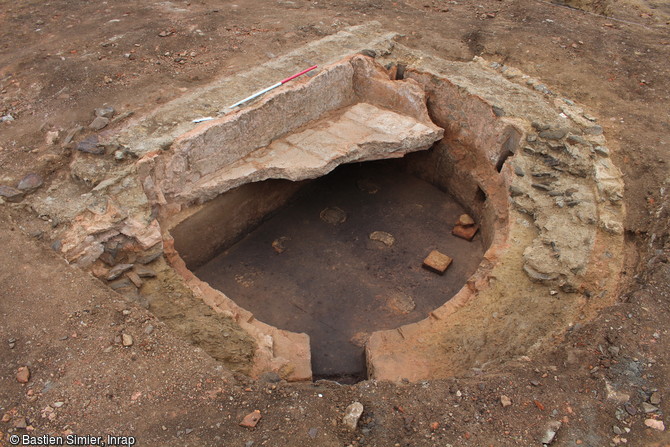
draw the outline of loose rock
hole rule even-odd
[[[126,275],[134,285],[138,288],[142,287],[143,282],[141,278],[136,273],[132,271],[128,271],[127,273],[126,271]]]
[[[282,380],[280,376],[276,372],[272,371],[269,371],[262,374],[259,379],[261,382],[268,383],[278,383]]]
[[[137,265],[137,263],[134,267],[134,272],[141,278],[151,278],[156,276],[156,271],[151,268],[144,265]]]
[[[122,334],[122,345],[125,347],[129,347],[133,345],[133,339],[131,335],[129,334],[124,334],[126,333]]]
[[[54,145],[58,142],[60,134],[58,131],[48,131],[45,136],[45,143],[50,146]]]
[[[119,264],[110,269],[110,270],[106,278],[109,282],[118,278],[125,272],[133,268],[133,264]]]
[[[347,218],[346,212],[338,207],[334,207],[330,208],[327,208],[320,212],[320,216],[321,220],[325,222],[333,225],[337,225],[345,222]]]
[[[602,135],[603,131],[602,127],[598,125],[595,125],[584,129],[584,133],[588,135],[592,135],[596,136],[598,135]]]
[[[663,422],[663,421],[652,419],[647,419],[646,418],[645,423],[646,426],[659,431],[663,431],[665,430],[665,426]]]
[[[362,415],[364,409],[363,405],[359,402],[354,402],[348,406],[345,412],[343,419],[343,423],[348,429],[352,431],[356,430],[358,422]]]
[[[646,402],[643,402],[641,405],[642,411],[645,413],[652,413],[658,411],[658,407],[657,407]]]
[[[374,241],[378,241],[382,243],[387,246],[392,246],[395,242],[394,236],[389,233],[382,231],[374,231],[369,235],[369,239]]]
[[[504,407],[508,407],[512,405],[512,402],[510,398],[509,397],[505,395],[501,395],[500,398],[501,405]]]
[[[607,394],[607,399],[611,399],[620,403],[626,403],[630,400],[630,396],[626,393],[620,392],[613,388],[608,381],[605,385]]]
[[[557,433],[561,426],[562,425],[560,421],[551,421],[548,425],[548,427],[543,437],[542,436],[541,442],[543,445],[547,445],[551,444],[554,440]]]
[[[100,130],[107,126],[109,123],[109,119],[101,116],[97,116],[89,125],[89,128],[93,130]]]
[[[524,191],[520,188],[516,186],[512,185],[509,189],[510,195],[513,197],[518,197],[523,195],[524,193]]]
[[[17,202],[22,199],[24,194],[23,191],[17,189],[10,186],[0,185],[0,196],[10,202]]]
[[[110,106],[104,106],[106,107],[96,108],[94,111],[96,117],[102,117],[110,119],[112,118],[115,112],[114,108]]]
[[[69,130],[66,136],[63,141],[63,145],[68,145],[73,139],[76,135],[76,134],[80,132],[83,128],[84,127],[78,125]]]
[[[563,138],[567,135],[567,130],[563,129],[548,129],[540,132],[539,136],[542,138],[549,140],[559,140]]]
[[[624,404],[624,408],[628,414],[632,415],[633,417],[636,413],[637,415],[637,410],[634,406],[629,403]]]
[[[594,151],[598,154],[602,156],[607,157],[610,155],[610,152],[608,148],[603,146],[596,146],[594,149]]]
[[[14,419],[14,424],[13,424],[16,429],[26,429],[27,427],[27,421],[25,417],[18,417]]]
[[[19,368],[16,374],[16,380],[20,383],[28,383],[31,375],[30,372],[29,368],[26,366],[24,366]]]
[[[162,244],[158,244],[152,248],[144,255],[140,256],[136,259],[136,264],[140,264],[144,265],[152,262],[161,257],[163,254]]]
[[[30,173],[25,176],[19,183],[17,188],[22,191],[27,191],[34,190],[40,187],[43,183],[43,179],[39,175],[34,173]]]
[[[463,214],[461,215],[460,215],[457,222],[456,221],[456,225],[465,226],[471,226],[475,224],[475,222],[472,217],[467,214]]]
[[[120,294],[122,291],[122,289],[131,288],[136,290],[136,289],[133,283],[127,278],[125,277],[120,279],[113,281],[108,284],[111,289],[119,292]]]
[[[290,240],[290,238],[283,236],[274,240],[272,243],[272,248],[279,254],[283,253],[286,249],[285,242],[286,242]]]
[[[532,183],[531,186],[536,189],[544,191],[552,191],[552,189],[550,186],[542,184],[536,183]]]
[[[75,149],[79,151],[96,155],[101,155],[105,153],[105,148],[101,146],[98,146],[98,136],[93,135],[86,138],[80,142],[76,145]]]
[[[649,402],[654,405],[659,405],[661,402],[661,396],[659,392],[654,392],[650,397]]]
[[[520,177],[524,177],[525,175],[524,171],[523,170],[520,166],[516,166],[515,164],[514,169],[514,171],[516,175]]]
[[[239,424],[240,426],[248,428],[254,428],[258,423],[262,417],[261,413],[259,410],[255,410],[247,415],[243,418],[243,419]]]

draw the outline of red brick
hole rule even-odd
[[[452,262],[452,258],[434,249],[423,261],[423,266],[428,269],[438,273],[443,274],[447,269]]]
[[[471,241],[477,232],[479,227],[477,225],[467,226],[455,225],[452,231],[452,235],[462,238],[466,240]]]

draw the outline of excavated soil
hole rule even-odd
[[[69,175],[70,150],[47,141],[64,139],[72,128],[92,122],[94,108],[108,104],[123,113],[140,115],[220,76],[236,73],[350,25],[378,19],[387,29],[403,33],[402,43],[454,60],[469,60],[476,55],[519,68],[597,115],[625,177],[627,257],[623,282],[616,303],[591,320],[579,321],[567,335],[543,346],[538,354],[499,366],[483,367],[461,377],[409,384],[367,381],[351,386],[322,380],[313,384],[287,384],[270,375],[257,382],[224,367],[203,350],[185,341],[166,315],[159,316],[125,300],[85,272],[68,265],[52,249],[45,235],[60,224],[55,216],[39,218],[21,204],[4,203],[0,212],[0,413],[0,445],[8,445],[11,434],[47,434],[129,435],[137,437],[138,445],[419,446],[449,445],[484,446],[541,445],[550,428],[560,426],[551,445],[668,445],[670,438],[657,421],[668,423],[670,281],[667,194],[670,129],[667,119],[670,48],[670,14],[665,3],[648,1],[609,2],[604,16],[541,1],[500,2],[380,1],[258,1],[122,2],[69,1],[0,3],[0,184],[15,186],[28,172],[41,174],[46,189],[58,178]],[[349,431],[340,423],[346,407],[357,400],[365,406],[357,431]],[[263,416],[255,429],[239,427],[242,417],[258,408]],[[25,385],[16,379],[18,367],[28,366],[31,376]],[[244,356],[244,338],[234,340]],[[73,195],[87,192],[84,184]],[[83,129],[78,138],[93,132]]]

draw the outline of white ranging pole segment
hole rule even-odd
[[[317,68],[317,64],[311,67],[293,75],[273,85],[253,94],[248,97],[243,99],[228,107],[228,109],[232,109],[242,104],[258,97],[298,77],[304,74]],[[204,117],[202,118],[195,119],[191,122],[198,123],[215,119],[214,117]]]
[[[230,106],[229,105],[229,109],[231,109],[240,105],[257,97],[262,95],[267,92],[282,85],[282,82],[278,82],[278,83],[264,89],[258,92],[253,94],[246,98],[241,100]]]

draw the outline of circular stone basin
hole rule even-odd
[[[109,172],[88,194],[75,194],[69,178],[30,199],[32,208],[49,216],[55,194],[75,201],[78,213],[61,226],[62,252],[71,263],[91,270],[130,299],[148,299],[150,307],[159,306],[158,294],[166,304],[201,304],[185,335],[197,333],[199,346],[221,326],[221,338],[207,341],[226,365],[257,378],[270,371],[287,380],[308,380],[316,376],[347,375],[395,381],[443,378],[529,354],[560,339],[573,324],[588,320],[615,298],[623,263],[623,180],[594,116],[514,68],[484,61],[452,62],[413,50],[366,26],[349,29],[240,75],[193,92],[128,125],[119,135],[98,142],[139,157],[122,163],[76,154],[71,166],[73,177],[86,179],[89,173]],[[279,68],[288,76],[305,57],[321,63],[318,73],[283,86],[237,112],[196,125],[192,120],[256,91],[249,79],[275,80]],[[465,254],[448,241],[458,209],[447,211],[435,204],[461,205],[480,228]],[[423,258],[435,248],[455,259],[443,277],[420,267]],[[312,331],[272,306],[316,316],[312,321],[334,329],[310,336],[295,331]],[[156,279],[114,278],[146,262],[160,269]],[[211,268],[213,285],[220,278],[223,293],[196,276],[218,261],[227,268]],[[376,50],[377,58],[346,54],[353,48]],[[192,324],[212,316],[218,322],[202,332]],[[164,312],[177,319],[182,311]],[[390,158],[398,162],[367,163]],[[354,304],[347,312],[340,303]],[[338,352],[345,345],[352,355]],[[359,360],[364,349],[365,369]]]

